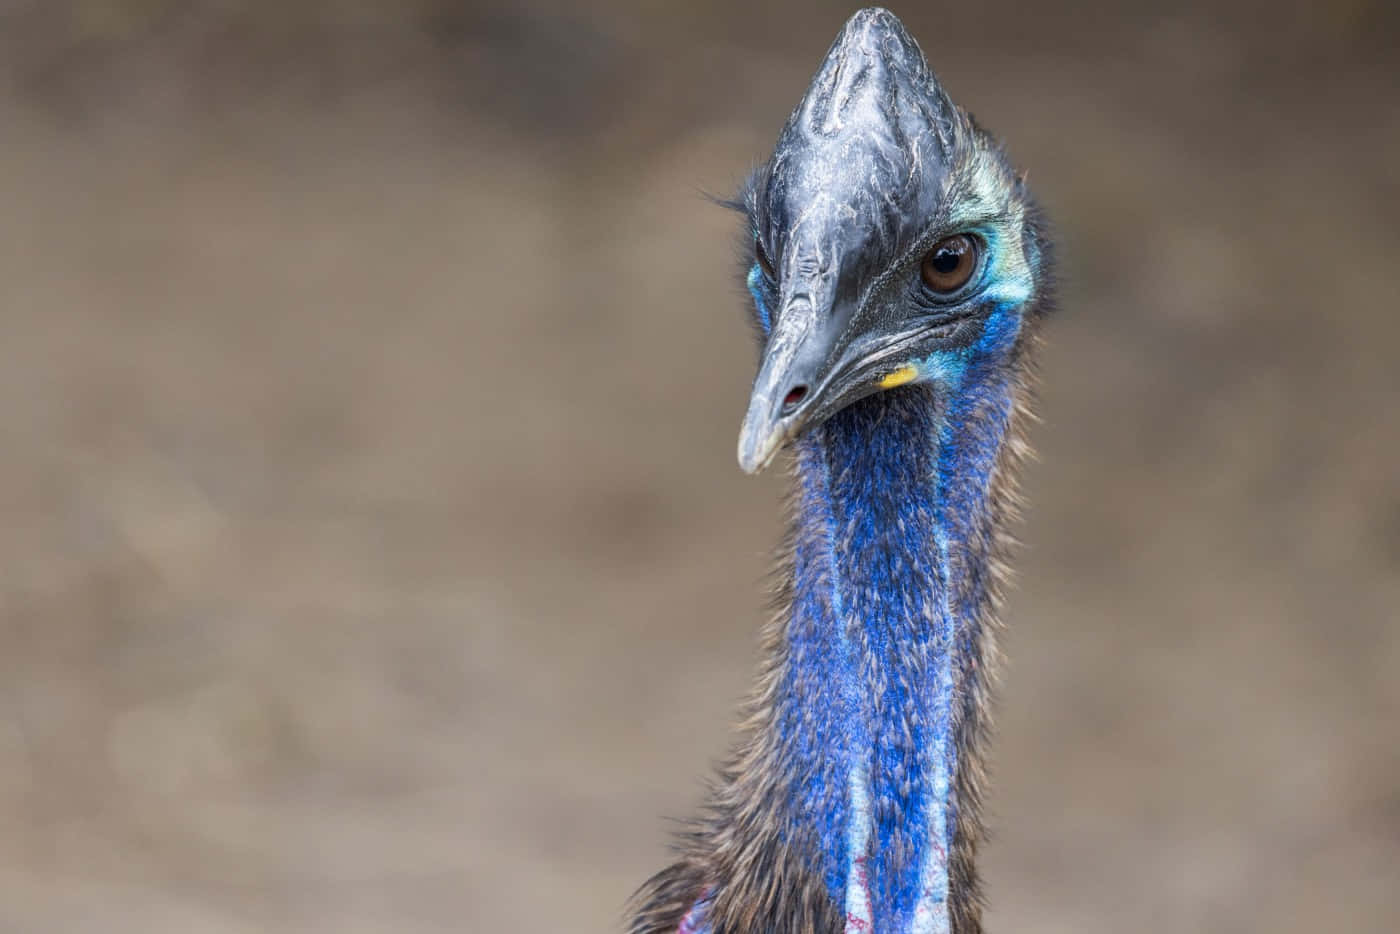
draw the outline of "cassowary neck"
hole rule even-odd
[[[925,386],[877,395],[838,414],[799,442],[792,600],[786,635],[786,660],[778,671],[769,743],[787,788],[773,790],[789,802],[785,823],[803,845],[817,848],[826,889],[845,909],[847,931],[970,932],[979,929],[972,858],[980,830],[975,811],[976,737],[981,733],[994,529],[1001,512],[995,488],[1014,401],[1012,381],[1003,374],[966,372],[944,399]]]

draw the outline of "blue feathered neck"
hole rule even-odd
[[[950,361],[946,380],[880,394],[854,404],[798,441],[793,600],[786,635],[788,652],[775,706],[775,739],[785,775],[789,827],[820,853],[822,875],[831,894],[846,909],[849,930],[939,932],[950,928],[948,855],[957,833],[960,730],[973,714],[975,681],[982,676],[981,629],[987,611],[992,479],[1012,412],[1014,384],[1005,360],[1020,320],[1008,311],[993,314],[981,341]]]

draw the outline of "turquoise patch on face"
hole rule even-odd
[[[764,277],[760,267],[756,262],[750,269],[746,279],[746,284],[754,301],[760,325],[765,335],[771,331],[771,318],[763,296]]]
[[[956,390],[963,382],[969,365],[973,360],[1003,354],[1010,350],[1020,330],[1021,318],[1017,305],[1003,303],[986,320],[982,334],[975,344],[957,349],[936,352],[914,363],[918,373],[916,381],[942,383]]]

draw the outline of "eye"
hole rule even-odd
[[[946,294],[954,292],[966,285],[978,266],[978,242],[972,237],[964,233],[940,240],[925,256],[921,265],[921,277],[926,286],[935,293]]]
[[[757,262],[764,275],[772,282],[776,282],[777,278],[774,265],[767,253],[760,238],[755,237],[754,242],[754,251]]]

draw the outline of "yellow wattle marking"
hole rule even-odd
[[[888,374],[882,378],[879,384],[881,389],[890,389],[907,384],[915,380],[919,374],[917,368],[911,365],[906,365]]]

